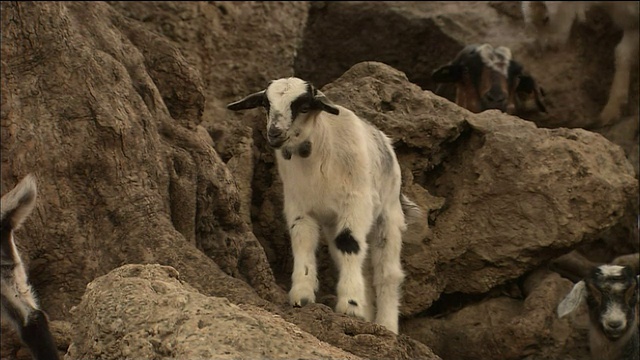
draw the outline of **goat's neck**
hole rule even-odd
[[[324,117],[324,113],[321,112],[316,116],[308,121],[310,121],[307,128],[307,133],[305,137],[301,137],[299,144],[302,144],[306,142],[310,143],[311,149],[310,158],[326,157],[331,148],[329,145],[330,138],[329,133],[331,124],[328,123],[328,119]],[[299,147],[300,145],[295,146]]]
[[[638,342],[637,338],[639,334],[637,321],[633,321],[629,326],[628,331],[620,338],[615,341],[611,341],[604,335],[600,329],[592,324],[589,333],[590,352],[593,360],[600,359],[615,360],[620,359],[624,352],[631,343],[635,342],[636,346]]]

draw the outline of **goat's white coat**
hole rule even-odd
[[[289,295],[291,304],[298,306],[315,301],[315,293],[318,288],[316,257],[315,253],[322,233],[327,241],[330,253],[339,271],[336,311],[376,322],[397,334],[401,283],[404,277],[400,259],[402,233],[406,228],[402,204],[418,208],[400,193],[401,181],[400,167],[390,141],[386,135],[342,106],[334,105],[339,111],[338,115],[316,110],[302,113],[292,120],[291,105],[294,100],[308,91],[307,82],[297,78],[286,78],[271,82],[265,93],[270,105],[268,125],[284,132],[285,142],[275,151],[279,175],[282,179],[284,194],[284,212],[290,231],[294,261],[291,289]],[[342,251],[336,245],[336,235],[348,228],[360,250],[354,252]],[[311,142],[311,153],[306,157],[296,156],[296,149],[304,142]],[[373,274],[366,274],[365,263],[368,254]],[[283,157],[283,150],[293,154],[289,159]],[[318,91],[318,96],[325,96]]]
[[[309,158],[294,156],[288,161],[283,158],[281,149],[276,150],[278,168],[284,187],[285,217],[291,230],[291,237],[294,260],[290,297],[292,304],[300,304],[304,298],[315,302],[315,291],[318,287],[315,253],[321,228],[328,242],[330,252],[340,272],[337,288],[338,297],[336,311],[360,317],[372,322],[373,316],[372,306],[366,296],[366,287],[363,275],[363,266],[367,251],[367,235],[372,232],[371,258],[377,295],[378,314],[375,320],[397,334],[399,287],[404,276],[400,265],[401,233],[405,226],[400,200],[400,169],[394,157],[392,173],[384,173],[380,162],[383,155],[377,146],[374,137],[377,130],[362,121],[347,108],[337,107],[341,113],[337,116],[322,112],[311,114],[301,134],[313,145]],[[354,254],[346,254],[338,250],[333,239],[345,228],[350,229],[361,250]],[[384,224],[373,229],[375,218],[383,218]],[[304,219],[293,226],[298,216]],[[388,151],[393,152],[385,136]],[[350,304],[351,299],[359,305],[355,306]]]
[[[582,22],[586,21],[586,11],[593,7],[600,7],[609,14],[615,25],[623,31],[623,36],[615,49],[615,71],[612,83],[610,88],[608,101],[600,114],[601,125],[607,125],[620,118],[622,106],[628,101],[631,71],[633,65],[638,59],[640,36],[639,37],[640,6],[638,1],[548,1],[544,2],[536,1],[522,1],[523,16],[528,27],[534,27],[540,31],[539,37],[552,46],[566,43],[574,20]],[[548,17],[548,23],[544,25],[544,17]]]

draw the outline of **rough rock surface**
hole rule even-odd
[[[240,202],[235,180],[213,148],[207,133],[197,130],[204,101],[199,75],[177,50],[164,39],[126,18],[104,3],[87,4],[71,2],[38,4],[2,3],[2,110],[2,184],[13,184],[26,173],[35,172],[40,188],[36,214],[20,235],[29,256],[38,260],[31,265],[31,276],[48,310],[59,319],[78,301],[89,281],[122,264],[158,262],[176,267],[191,284],[206,292],[260,304],[265,303],[254,291],[273,301],[283,302],[282,291],[275,285],[266,260],[250,230],[239,215]],[[235,276],[255,285],[255,290],[245,282],[230,276]],[[244,261],[252,263],[252,267],[238,266]]]
[[[586,334],[587,315],[585,306],[575,315],[559,320],[556,314],[556,306],[569,291],[573,285],[570,281],[562,278],[557,274],[543,269],[527,277],[522,294],[514,294],[510,297],[503,294],[497,297],[488,297],[478,302],[465,307],[459,311],[437,318],[417,317],[405,322],[402,331],[428,345],[444,359],[458,359],[462,360],[498,358],[505,360],[513,359],[550,360],[555,359],[578,360],[588,358],[588,348],[583,338]],[[581,328],[579,332],[572,330],[576,325]]]
[[[205,296],[181,280],[177,271],[172,267],[156,265],[125,265],[104,276],[97,278],[89,284],[80,304],[71,310],[75,332],[66,359],[113,359],[134,358],[159,359],[360,359],[358,357],[322,342],[278,316],[258,307],[247,305],[240,306],[232,304],[225,298]]]

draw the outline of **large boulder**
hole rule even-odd
[[[231,300],[268,306],[267,299],[279,304],[285,301],[283,292],[275,283],[264,253],[250,229],[239,215],[240,199],[235,180],[215,150],[210,137],[199,125],[204,104],[203,85],[199,74],[167,40],[125,17],[105,3],[2,3],[2,185],[13,185],[27,173],[35,173],[40,187],[36,213],[18,234],[30,265],[30,274],[45,307],[53,319],[65,319],[70,308],[79,302],[87,283],[125,263],[159,263],[175,267],[194,286],[208,295],[226,296]]]
[[[222,359],[359,359],[359,357],[324,343],[280,317],[261,308],[249,305],[237,306],[225,298],[206,296],[182,281],[177,271],[172,267],[156,265],[126,265],[97,278],[89,284],[81,302],[72,311],[74,334],[66,359],[121,359],[125,358],[168,359],[193,359],[197,358]]]
[[[585,306],[580,308],[578,315],[560,319],[556,316],[556,306],[570,290],[573,285],[570,281],[562,278],[556,273],[540,269],[525,279],[521,291],[510,294],[505,293],[495,297],[486,297],[459,310],[437,318],[429,317],[417,317],[406,321],[403,325],[403,332],[428,345],[443,359],[457,359],[464,360],[498,358],[504,360],[528,359],[532,360],[555,359],[578,360],[588,358],[588,347],[585,339],[588,323],[588,314]]]

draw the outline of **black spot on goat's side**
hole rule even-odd
[[[353,237],[350,229],[346,228],[336,237],[335,241],[336,247],[344,253],[349,254],[356,254],[360,251],[360,247],[357,241]]]

